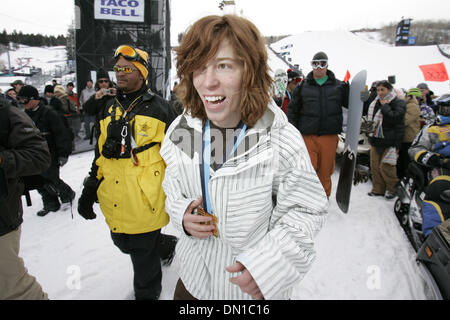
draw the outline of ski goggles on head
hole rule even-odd
[[[148,64],[138,53],[134,48],[128,45],[122,45],[117,48],[115,52],[114,57],[116,60],[121,56],[125,58],[126,60],[131,61],[137,61],[144,65],[147,69],[148,68]]]
[[[315,69],[319,68],[323,69],[327,67],[328,65],[328,61],[326,60],[312,60],[311,63],[312,68]]]

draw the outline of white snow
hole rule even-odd
[[[11,67],[15,69],[23,67],[20,72],[28,73],[31,67],[42,69],[42,74],[47,76],[47,80],[40,86],[33,84],[33,81],[36,77],[23,76],[19,77],[15,76],[0,76],[0,89],[4,92],[11,87],[10,83],[17,79],[21,80],[26,84],[31,84],[36,86],[39,92],[43,93],[46,84],[51,84],[51,79],[57,79],[58,83],[65,85],[71,81],[75,81],[75,74],[69,74],[61,78],[60,76],[62,71],[67,65],[67,56],[65,46],[45,47],[32,47],[24,45],[19,45],[17,50],[9,50],[9,59]],[[0,62],[8,69],[8,53],[5,52],[0,55]]]
[[[395,75],[396,79],[395,87],[409,89],[422,82],[427,83],[429,87],[437,96],[450,92],[450,81],[440,82],[425,81],[419,65],[433,64],[443,62],[449,74],[450,72],[450,60],[441,54],[436,46],[421,46],[395,47],[380,41],[378,37],[373,33],[363,36],[344,31],[323,31],[321,32],[306,32],[284,38],[270,46],[277,52],[290,52],[291,64],[299,64],[305,76],[312,70],[310,63],[315,53],[319,51],[325,52],[329,59],[329,68],[338,79],[343,79],[348,69],[352,77],[363,68],[367,70],[367,82],[369,86],[373,81],[385,79],[387,80],[388,76]],[[285,68],[283,63],[273,55],[271,59],[273,72],[279,68]],[[292,43],[292,48],[285,50],[280,49]]]
[[[415,253],[399,225],[393,211],[394,201],[370,198],[367,194],[371,187],[370,182],[353,187],[349,213],[344,215],[338,208],[334,199],[338,175],[337,169],[333,176],[333,190],[327,223],[316,239],[317,258],[310,271],[303,280],[295,289],[292,299],[426,299],[430,297],[427,287],[415,262]],[[98,218],[88,221],[78,215],[76,208],[77,201],[82,189],[82,182],[89,170],[94,153],[90,152],[72,155],[67,163],[61,170],[61,176],[77,193],[73,207],[73,220],[70,209],[50,213],[44,217],[39,217],[35,214],[42,206],[41,198],[36,191],[31,191],[32,207],[26,207],[24,202],[24,222],[22,226],[21,255],[29,272],[37,278],[51,299],[133,299],[133,274],[130,258],[113,245],[107,225],[97,203],[94,208]],[[163,267],[163,289],[160,299],[167,300],[172,299],[179,266]],[[179,235],[170,223],[163,229],[163,233]]]
[[[334,199],[339,172],[337,168],[333,176],[333,191],[330,199],[329,216],[326,224],[316,239],[317,258],[310,271],[294,290],[293,299],[431,299],[430,291],[415,261],[415,253],[399,225],[393,211],[394,202],[366,196],[371,187],[370,182],[353,187],[349,213],[344,215],[338,208]],[[69,210],[52,213],[40,218],[35,214],[42,206],[41,198],[35,190],[31,192],[33,205],[27,208],[24,202],[24,222],[22,226],[21,254],[30,273],[35,276],[52,299],[133,299],[133,273],[130,258],[113,245],[108,228],[97,204],[95,208],[97,219],[88,221],[77,214],[77,201],[82,189],[82,181],[89,171],[94,152],[90,152],[73,155],[61,170],[61,176],[77,193],[72,210],[73,220]],[[436,47],[390,47],[385,44],[368,41],[348,32],[310,32],[283,39],[272,46],[275,50],[284,45],[292,43],[293,64],[298,63],[306,75],[310,71],[309,62],[316,51],[323,50],[329,55],[330,68],[341,79],[348,68],[353,76],[361,69],[368,69],[368,83],[395,73],[399,86],[409,88],[424,80],[417,65],[444,61],[448,69],[448,60],[438,53]],[[160,300],[172,299],[179,266],[163,267],[163,289]],[[449,91],[447,83],[427,83],[438,95]],[[271,67],[273,71],[279,68],[285,69],[286,65],[269,52]],[[163,229],[164,233],[178,235],[171,223]]]

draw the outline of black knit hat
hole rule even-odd
[[[320,51],[318,52],[314,55],[312,60],[328,60],[328,58],[326,54],[324,52]]]
[[[288,83],[294,80],[295,79],[300,77],[299,73],[296,73],[298,72],[291,70],[293,69],[288,69],[287,72],[288,79]]]
[[[109,80],[109,76],[107,72],[102,68],[100,68],[97,73],[97,79],[105,79],[105,78]]]
[[[46,85],[44,90],[44,94],[48,92],[50,93],[54,93],[54,86],[52,85]]]
[[[40,99],[38,90],[34,87],[30,85],[24,85],[20,90],[17,96],[19,100],[21,98],[26,98],[30,100],[38,100]]]

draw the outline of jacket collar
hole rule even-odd
[[[248,130],[250,132],[255,131],[260,132],[264,130],[270,130],[271,127],[275,127],[279,128],[287,124],[287,117],[282,111],[275,103],[272,99],[271,99],[265,112],[261,118],[257,121],[253,127]],[[189,113],[182,115],[182,119],[180,119],[179,127],[186,129],[194,129],[195,131],[202,132],[203,124],[201,119],[191,117]]]
[[[333,84],[336,80],[335,74],[332,71],[328,70],[327,69],[327,74],[328,78],[326,82],[324,83],[332,82]],[[317,84],[313,76],[313,71],[312,71],[307,75],[306,79],[309,84],[317,85]]]

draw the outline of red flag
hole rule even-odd
[[[346,74],[343,80],[343,82],[348,82],[351,76],[348,70],[347,70]]]
[[[444,62],[440,63],[424,65],[419,66],[424,76],[425,81],[433,81],[442,82],[450,79],[449,78],[444,63],[442,63]]]

